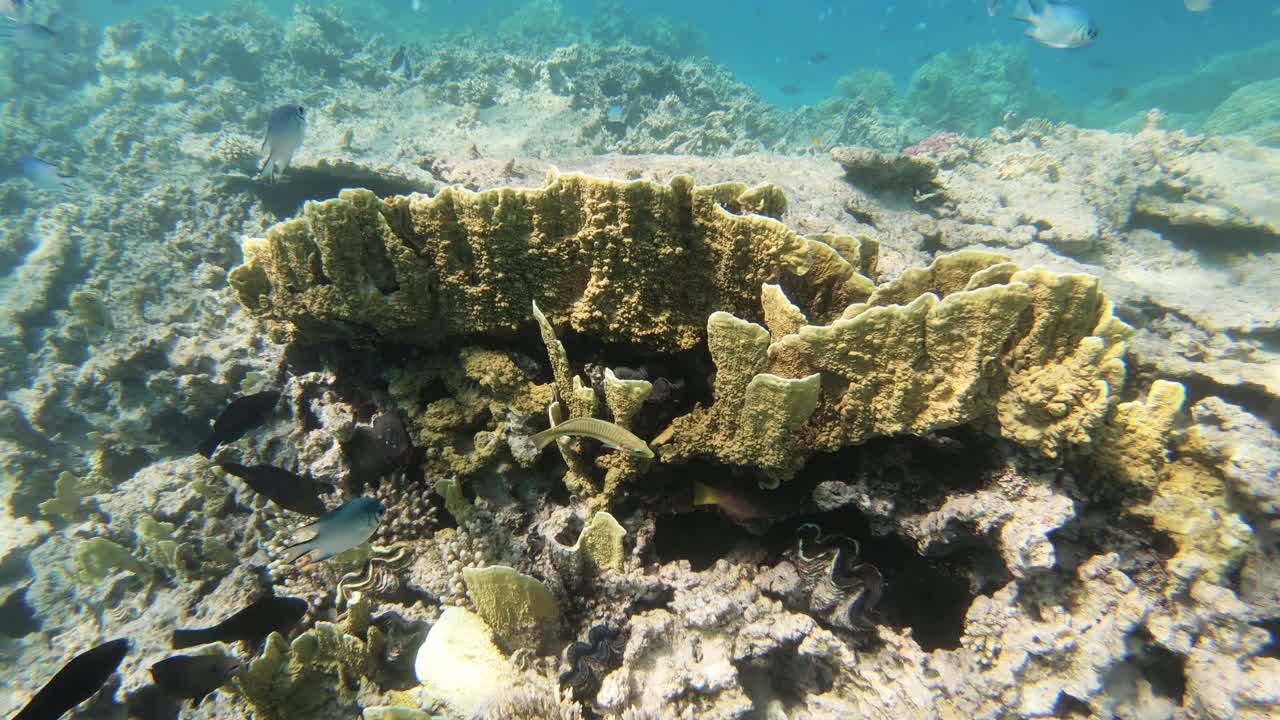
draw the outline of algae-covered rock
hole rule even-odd
[[[559,620],[559,609],[555,597],[546,586],[534,578],[523,574],[508,566],[495,565],[482,568],[467,568],[462,571],[468,594],[479,614],[492,629],[497,639],[509,648],[536,648],[557,631]]]
[[[742,315],[756,314],[761,283],[779,283],[813,321],[824,322],[870,291],[869,282],[829,244],[801,237],[773,218],[750,213],[786,207],[780,192],[769,186],[753,190],[735,183],[696,188],[688,177],[678,177],[667,186],[644,181],[618,182],[565,174],[536,190],[499,189],[477,193],[450,187],[434,197],[416,195],[380,200],[366,190],[345,190],[338,199],[306,205],[303,216],[272,227],[264,238],[245,241],[245,263],[232,271],[229,279],[245,306],[270,324],[276,336],[316,339],[368,335],[427,344],[448,336],[512,332],[524,326],[533,300],[556,322],[607,341],[636,343],[667,351],[690,349],[700,344],[707,315],[720,310]]]

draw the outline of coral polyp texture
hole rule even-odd
[[[230,282],[249,311],[270,322],[278,338],[346,338],[359,333],[423,344],[449,337],[509,333],[528,325],[534,300],[552,321],[608,341],[638,343],[663,351],[689,350],[703,341],[705,317],[718,310],[747,314],[757,309],[760,284],[779,283],[815,318],[827,319],[871,291],[870,283],[832,245],[800,236],[775,220],[787,207],[781,191],[768,185],[752,189],[736,182],[698,188],[681,176],[666,186],[646,181],[620,182],[567,174],[554,177],[542,190],[498,189],[478,193],[451,187],[432,197],[414,195],[381,200],[366,190],[345,191],[337,200],[308,204],[301,217],[272,227],[264,238],[245,241],[245,263],[231,272]]]
[[[794,475],[810,452],[833,450],[881,435],[919,434],[975,422],[989,422],[1006,437],[1050,457],[1090,441],[1114,405],[1125,374],[1123,357],[1130,328],[1114,316],[1094,277],[1018,268],[996,254],[961,251],[879,287],[859,272],[874,266],[874,243],[847,238],[805,238],[774,219],[787,203],[777,188],[725,184],[699,188],[683,177],[666,186],[560,175],[541,190],[445,191],[434,197],[407,196],[380,200],[366,191],[347,191],[337,200],[309,204],[302,218],[277,225],[262,239],[246,241],[246,263],[231,272],[231,281],[246,307],[269,322],[279,338],[317,339],[365,335],[417,343],[515,332],[530,324],[530,306],[547,342],[560,395],[577,416],[594,414],[597,395],[579,379],[571,382],[564,353],[549,325],[558,319],[571,330],[607,343],[625,343],[650,352],[708,348],[717,370],[712,403],[674,420],[660,438],[662,461],[705,457],[764,470],[766,486]],[[574,478],[569,486],[585,490],[588,481]],[[584,473],[570,458],[571,478]]]

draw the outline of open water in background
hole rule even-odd
[[[1192,13],[1178,0],[1080,0],[1077,4],[1088,9],[1100,28],[1099,38],[1084,48],[1066,51],[1047,48],[1021,38],[1024,25],[1009,18],[1015,0],[1008,0],[995,18],[987,15],[985,0],[882,0],[765,2],[761,0],[622,0],[621,5],[638,21],[660,16],[688,24],[700,37],[707,54],[780,106],[816,102],[832,94],[837,78],[859,67],[891,71],[904,91],[912,73],[935,52],[957,52],[997,40],[1029,47],[1038,83],[1081,110],[1121,88],[1127,88],[1191,71],[1215,56],[1280,40],[1280,3],[1273,0],[1219,0],[1210,12]],[[367,31],[425,44],[447,42],[448,34],[468,30],[484,35],[501,19],[527,4],[545,4],[547,0],[421,0],[421,11],[411,11],[411,0],[351,0],[347,2],[310,2],[350,7],[353,20],[368,17]],[[103,22],[144,14],[150,8],[178,5],[193,13],[216,12],[227,5],[226,0],[193,0],[177,3],[155,0],[82,1],[81,16]],[[601,9],[600,0],[559,0],[566,13],[586,23]],[[284,20],[296,4],[290,0],[257,0]],[[817,52],[828,56],[822,63],[810,62]],[[1206,98],[1206,111],[1221,98]],[[784,95],[784,86],[800,91]]]

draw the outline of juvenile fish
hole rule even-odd
[[[241,667],[241,663],[230,656],[219,654],[217,655],[180,655],[172,656],[152,665],[150,670],[154,683],[166,693],[175,697],[192,700],[192,708],[198,707],[204,698],[227,683],[237,670]]]
[[[747,490],[733,491],[718,488],[696,481],[693,484],[693,494],[692,505],[697,506],[717,506],[729,518],[738,522],[746,522],[767,519],[783,513],[783,507],[758,493]]]
[[[12,720],[56,720],[82,702],[92,697],[114,673],[129,650],[129,642],[125,639],[118,639],[97,646],[72,658],[43,686],[23,709],[13,716]]]
[[[1013,18],[1029,25],[1024,35],[1052,48],[1063,49],[1077,48],[1087,44],[1097,37],[1098,28],[1086,11],[1078,6],[1056,3],[1049,0],[1021,0]]]
[[[208,437],[198,446],[197,451],[206,457],[210,457],[220,444],[235,442],[251,430],[265,422],[279,401],[280,393],[273,391],[266,391],[240,397],[232,401],[218,416]]]
[[[282,468],[269,465],[259,465],[247,466],[232,462],[218,464],[221,469],[241,479],[255,492],[269,499],[282,508],[312,517],[322,516],[328,510],[319,495],[332,491],[334,486],[314,481],[310,476],[301,476]]]
[[[650,459],[654,458],[654,453],[642,439],[616,424],[595,418],[578,417],[571,418],[548,429],[535,434],[530,438],[538,449],[544,448],[558,437],[579,436],[591,438],[599,441],[611,449],[622,450],[639,457]]]
[[[285,633],[304,616],[308,608],[306,601],[300,598],[267,596],[256,601],[214,626],[202,629],[183,629],[175,630],[172,637],[172,648],[181,649],[197,645],[216,642],[231,643],[239,640],[252,645],[260,644],[271,632]]]
[[[315,533],[310,539],[289,545],[285,554],[285,562],[293,562],[306,555],[315,553],[310,560],[314,562],[322,561],[355,547],[367,541],[373,534],[385,513],[385,507],[375,498],[363,497],[351,501],[311,523],[306,528],[315,527]]]
[[[270,177],[273,181],[275,176],[287,169],[293,156],[302,144],[305,132],[305,108],[298,104],[285,104],[274,109],[269,118],[267,131],[260,152],[266,152],[267,156],[259,170],[259,176],[270,166]]]
[[[34,184],[44,189],[56,191],[66,189],[71,181],[71,176],[62,174],[56,165],[36,157],[28,155],[19,159],[18,164],[19,170],[24,177]]]

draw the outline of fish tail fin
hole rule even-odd
[[[534,444],[537,449],[542,450],[554,440],[557,436],[554,427],[543,431],[536,433],[529,438]]]
[[[283,560],[288,563],[293,563],[302,557],[313,551],[312,542],[314,538],[306,541],[295,543],[286,547],[283,557]]]
[[[214,642],[218,640],[209,629],[204,629],[188,630],[178,629],[173,632],[172,639],[172,649],[181,649]]]
[[[693,484],[693,496],[692,505],[697,506],[714,505],[718,504],[715,490],[709,486],[700,482],[695,481]]]
[[[1034,0],[1017,0],[1011,17],[1015,20],[1031,23],[1034,23],[1037,15],[1043,11],[1043,4],[1042,0],[1038,3]]]

